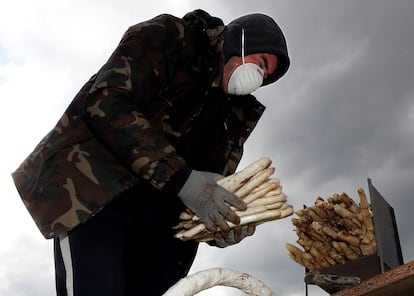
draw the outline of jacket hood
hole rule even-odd
[[[226,27],[224,38],[224,55],[225,63],[231,56],[241,56],[241,47],[242,43],[241,39],[242,33],[242,29],[244,29],[245,41],[245,55],[248,55],[258,53],[270,53],[278,55],[278,65],[277,70],[264,81],[262,85],[266,85],[275,82],[286,73],[290,65],[290,61],[285,37],[282,31],[274,19],[266,15],[259,13],[255,13],[240,17],[230,22]]]

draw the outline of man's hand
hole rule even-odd
[[[216,182],[220,176],[220,175],[213,173],[193,170],[186,182],[178,194],[183,203],[200,218],[200,220],[206,227],[209,231],[214,232],[217,230],[217,226],[222,231],[229,232],[230,228],[227,223],[228,220],[237,226],[240,222],[240,218],[235,212],[230,209],[230,206],[234,206],[237,210],[245,210],[248,206],[239,197],[220,186]]]
[[[253,223],[243,226],[238,225],[227,232],[216,232],[214,235],[214,239],[217,246],[223,248],[233,245],[238,243],[246,237],[254,234],[256,227],[257,226]]]

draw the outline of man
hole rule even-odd
[[[129,28],[108,61],[81,89],[56,125],[12,175],[16,186],[26,206],[45,238],[54,238],[57,295],[160,295],[188,272],[197,250],[197,242],[175,240],[172,227],[178,223],[180,214],[186,207],[193,211],[216,237],[212,245],[223,247],[237,243],[255,231],[254,224],[229,230],[228,221],[238,225],[241,220],[229,206],[243,211],[247,205],[236,196],[216,184],[217,177],[234,173],[242,155],[244,143],[265,109],[250,93],[260,87],[274,82],[285,74],[289,66],[289,58],[283,33],[273,19],[263,14],[253,14],[241,17],[225,26],[222,21],[201,10],[196,10],[180,18],[164,14]]]

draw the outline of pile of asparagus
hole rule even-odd
[[[303,250],[289,243],[285,244],[291,258],[298,263],[313,272],[317,271],[323,268],[338,264],[343,264],[349,260],[355,260],[363,256],[374,254],[376,251],[376,242],[373,221],[373,214],[364,191],[361,187],[358,191],[360,201],[359,205],[350,197],[345,193],[332,195],[327,201],[320,197],[317,198],[314,206],[304,208],[295,212],[298,218],[292,218],[298,238],[297,243],[305,249]]]
[[[235,208],[231,207],[240,218],[240,225],[244,225],[252,223],[258,225],[265,222],[284,218],[292,215],[294,211],[292,206],[287,203],[287,196],[283,193],[280,181],[276,178],[272,178],[276,168],[271,167],[271,161],[268,157],[263,157],[252,163],[240,171],[218,180],[219,185],[232,192],[245,201],[247,205],[247,209],[243,211],[236,210]],[[196,215],[188,209],[180,214],[180,223],[173,228],[177,230],[175,237],[184,240],[208,241],[213,239],[214,234],[207,230]],[[235,225],[230,222],[227,223],[232,229]]]

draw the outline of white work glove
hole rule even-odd
[[[253,235],[256,229],[256,224],[252,223],[243,226],[239,225],[236,226],[229,231],[227,232],[216,232],[214,235],[214,239],[216,246],[223,248],[233,245],[238,243],[248,236],[249,236]]]
[[[200,221],[204,224],[209,231],[213,232],[217,231],[217,227],[224,232],[228,232],[230,228],[227,223],[228,220],[237,226],[240,222],[240,218],[234,211],[230,209],[230,205],[239,210],[244,210],[248,207],[239,197],[217,184],[217,180],[221,175],[209,172],[192,170],[186,182],[178,194],[183,203],[195,214],[199,217]]]

